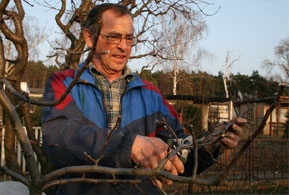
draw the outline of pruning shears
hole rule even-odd
[[[193,137],[191,136],[187,136],[186,138],[170,139],[168,140],[168,144],[170,148],[176,149],[178,146],[183,145],[187,145],[189,146],[193,144]],[[190,151],[188,148],[184,148],[186,149],[183,149],[178,152],[177,153],[178,156],[183,163],[186,164],[188,156],[188,155]]]

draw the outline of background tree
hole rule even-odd
[[[221,72],[216,76],[200,71],[188,73],[188,72],[183,70],[179,73],[184,77],[188,78],[178,85],[177,90],[177,94],[182,95],[204,96],[211,97],[219,97],[226,98],[223,81],[224,74]],[[247,75],[238,73],[236,74],[231,74],[231,90],[233,98],[236,100],[238,99],[238,92],[241,92],[244,100],[249,99],[260,98],[273,97],[277,90],[278,82],[271,78],[267,78],[260,75],[258,71],[253,71],[251,75]],[[138,73],[141,77],[147,80],[157,86],[161,91],[165,95],[171,95],[171,89],[167,86],[172,86],[172,79],[170,79],[170,75],[172,75],[172,71],[167,72],[161,71],[156,71],[152,72],[148,70],[145,70],[140,73]],[[288,94],[288,88],[285,88],[284,96]]]
[[[42,61],[29,61],[23,75],[23,81],[27,82],[30,89],[31,88],[35,88],[44,89],[46,82],[48,78],[52,73],[60,71],[59,67],[54,65],[48,66],[44,65]]]
[[[228,86],[229,82],[230,82],[231,70],[234,63],[239,60],[239,57],[234,59],[232,59],[231,55],[231,51],[227,50],[227,53],[225,59],[225,72],[223,78],[224,87],[227,99],[228,97],[229,99],[229,89],[227,89],[231,86]]]
[[[285,78],[281,79],[279,75],[279,79],[283,80],[288,82],[289,81],[288,77],[289,79],[289,37],[285,39],[280,41],[279,46],[278,44],[275,48],[275,55],[277,56],[278,60],[276,61],[271,61],[267,59],[263,61],[264,67],[268,69],[268,72],[271,72],[273,68],[277,67],[278,68],[284,73]]]
[[[35,17],[27,16],[23,18],[23,32],[24,36],[27,41],[29,56],[28,55],[28,60],[33,60],[38,58],[40,52],[39,48],[40,44],[46,40],[48,36],[47,35],[45,31],[45,27],[43,27],[40,25]],[[3,48],[4,46],[6,60],[4,70],[5,68],[5,74],[11,75],[14,70],[15,70],[15,66],[14,59],[15,59],[17,55],[17,51],[12,41],[8,39],[7,40],[4,35],[3,40]],[[14,27],[14,23],[12,19],[8,17],[5,21],[6,25],[10,27],[11,31],[15,31]],[[15,10],[13,7],[10,9]]]
[[[187,20],[183,15],[174,13],[175,12],[169,12],[169,14],[160,18],[161,27],[155,34],[156,37],[160,36],[160,39],[157,44],[157,49],[160,55],[158,61],[163,67],[165,71],[171,71],[172,75],[170,77],[173,81],[172,90],[172,94],[175,95],[177,94],[177,86],[178,82],[188,77],[181,77],[181,70],[184,69],[188,71],[192,69],[192,65],[198,65],[202,52],[197,53],[196,59],[191,59],[192,54],[188,55],[191,50],[197,41],[201,39],[206,28],[206,24],[198,12],[193,12],[191,16],[192,21]],[[193,64],[188,62],[188,60],[194,61]]]
[[[239,73],[236,75],[232,75],[232,89],[231,89],[234,100],[238,98],[238,94],[236,94],[240,91],[243,97],[243,99],[253,99],[269,97],[273,97],[274,95],[277,91],[278,82],[275,81],[271,79],[267,79],[259,75],[258,71],[253,71],[251,76],[246,75],[242,75]]]
[[[197,23],[199,18],[194,17],[199,13],[203,13],[206,6],[210,4],[209,1],[193,0],[180,0],[176,1],[164,0],[163,1],[155,0],[144,1],[140,0],[132,1],[113,0],[105,2],[108,2],[121,4],[126,6],[131,10],[134,23],[136,42],[135,49],[130,59],[137,59],[148,56],[161,56],[160,52],[161,48],[156,49],[157,44],[161,38],[160,34],[153,36],[152,35],[155,30],[160,28],[159,21],[162,16],[167,16],[168,12],[180,15],[188,22],[192,22]],[[81,33],[84,27],[85,22],[88,10],[95,5],[103,2],[103,0],[83,0],[79,1],[73,0],[72,1],[62,0],[60,4],[55,0],[50,1],[38,0],[33,1],[54,10],[57,10],[58,12],[55,18],[58,25],[63,33],[63,35],[67,37],[70,43],[68,45],[62,45],[60,41],[58,41],[52,44],[53,50],[50,56],[56,58],[60,67],[70,68],[71,67],[76,67],[80,63],[81,55],[85,51],[83,38]]]

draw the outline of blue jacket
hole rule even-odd
[[[106,116],[101,93],[96,85],[95,80],[87,68],[77,83],[69,94],[61,104],[55,106],[42,108],[42,126],[44,147],[48,155],[56,168],[79,165],[89,165],[93,163],[84,155],[84,151],[93,158],[97,160],[109,130],[106,126]],[[129,168],[134,166],[131,160],[131,149],[136,135],[155,136],[162,138],[166,143],[169,138],[169,133],[157,125],[157,120],[162,121],[163,117],[179,137],[183,137],[183,130],[178,119],[178,115],[172,106],[166,102],[158,89],[147,81],[141,79],[135,74],[134,79],[128,83],[128,86],[121,100],[121,122],[120,128],[115,131],[106,147],[103,158],[100,162],[101,166]],[[85,183],[77,183],[58,185],[56,194],[132,194],[141,193],[141,190],[151,193],[159,193],[152,184],[149,178],[126,176],[120,176],[116,178],[129,179],[141,178],[145,182],[138,184],[137,189],[134,184],[117,184],[101,183],[97,184]],[[44,96],[44,101],[54,101],[60,98],[78,72],[75,68],[58,73],[53,74],[48,80]],[[210,166],[214,162],[206,152],[199,150],[199,173]],[[186,171],[185,175],[190,175],[192,172],[193,155],[189,155],[189,162],[185,165]],[[112,176],[97,174],[89,174],[89,177],[101,179],[105,178],[109,178]],[[67,175],[68,179],[76,175]]]

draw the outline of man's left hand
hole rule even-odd
[[[220,141],[225,147],[225,149],[229,149],[237,147],[237,146],[239,142],[243,127],[247,122],[247,120],[243,118],[237,118],[232,120],[233,124],[230,126],[228,130]],[[220,125],[212,132],[217,135],[218,131],[223,131],[226,126],[226,124],[221,124],[223,125]],[[217,145],[219,144],[218,142]]]

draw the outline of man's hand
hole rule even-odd
[[[247,122],[247,120],[243,118],[235,118],[237,119],[233,119],[233,122],[232,127],[231,125],[226,133],[225,132],[224,138],[221,139],[221,141],[225,147],[226,148],[234,148],[238,145],[240,138],[240,136],[242,132],[242,128]],[[227,124],[223,124],[221,125],[220,125],[215,129],[213,133],[218,133],[218,131],[223,131],[226,125]]]
[[[147,169],[151,169],[156,168],[161,161],[167,156],[169,148],[167,144],[160,139],[155,137],[149,137],[145,136],[137,135],[133,144],[132,149],[131,157],[134,162],[139,165],[143,168]],[[175,155],[170,159],[167,162],[164,166],[164,169],[171,173],[171,174],[178,175],[178,173],[183,173],[184,171],[184,166],[181,160]],[[167,180],[163,178],[159,178],[164,181],[168,184],[172,184],[172,181]],[[157,183],[161,186],[161,182],[157,179]]]

